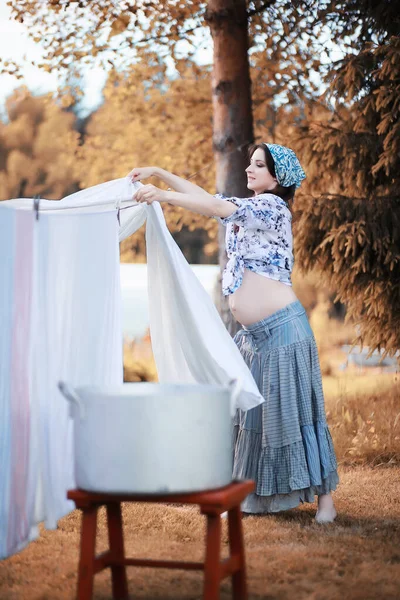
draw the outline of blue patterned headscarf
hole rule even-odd
[[[289,187],[295,183],[297,189],[300,185],[302,180],[306,178],[306,176],[294,151],[284,146],[275,144],[263,143],[266,145],[270,152],[274,161],[275,167],[276,177],[278,184],[285,187]]]

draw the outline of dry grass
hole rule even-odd
[[[124,342],[124,381],[127,382],[153,381],[157,381],[158,379],[157,371],[151,347],[151,343],[149,333],[142,340],[138,341],[126,339]]]
[[[374,381],[370,383],[371,389],[369,394],[343,395],[334,400],[327,398],[327,414],[338,458],[341,464],[351,465],[360,464],[369,465],[373,467],[381,465],[400,465],[400,385],[397,381],[387,390],[382,384],[378,392],[379,381],[375,377]]]
[[[313,522],[315,506],[309,505],[276,516],[248,517],[244,521],[250,600],[281,600],[332,600],[342,598],[350,600],[400,599],[400,529],[399,468],[354,467],[341,469],[341,484],[335,495],[339,516],[335,524],[320,526]],[[75,511],[61,520],[57,531],[42,531],[41,537],[21,553],[0,563],[0,597],[4,600],[71,600],[75,594],[80,515]],[[204,521],[196,508],[137,504],[126,504],[124,510],[126,551],[128,555],[194,560],[202,560]],[[132,598],[141,599],[189,600],[201,598],[202,578],[201,573],[128,568],[129,587]],[[111,599],[110,575],[105,572],[96,575],[94,600]],[[103,511],[100,518],[98,552],[106,548],[105,516]],[[230,583],[226,579],[221,588],[221,600],[230,599]],[[223,547],[227,553],[227,536],[224,528]]]

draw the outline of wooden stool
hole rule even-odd
[[[149,495],[134,494],[116,495],[88,492],[77,489],[68,491],[68,498],[74,501],[77,508],[82,510],[82,521],[78,581],[77,600],[91,600],[93,592],[94,575],[107,567],[111,568],[113,600],[125,600],[129,599],[126,572],[126,566],[156,567],[174,569],[204,570],[204,600],[218,600],[220,581],[231,574],[232,578],[234,600],[247,600],[247,593],[242,526],[240,504],[248,494],[254,490],[255,485],[253,481],[239,481],[217,490],[185,494]],[[125,558],[123,536],[123,529],[121,509],[121,502],[177,503],[184,504],[199,504],[201,513],[207,515],[205,562],[188,562]],[[109,550],[95,557],[95,549],[98,507],[106,505],[109,540]],[[220,557],[221,535],[221,513],[228,511],[228,525],[230,552],[230,557],[221,562]]]

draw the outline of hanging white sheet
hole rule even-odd
[[[41,214],[39,221],[34,220],[33,210],[14,210],[9,203],[0,204],[0,376],[0,559],[17,552],[38,535],[37,524],[43,520],[47,528],[55,528],[59,519],[73,509],[73,503],[66,499],[66,490],[74,485],[72,443],[72,422],[68,415],[68,408],[57,388],[58,380],[64,379],[76,385],[98,383],[105,385],[123,383],[120,291],[118,226],[114,212],[87,214]]]
[[[118,241],[134,233],[147,219],[146,228],[150,322],[152,345],[160,381],[226,384],[236,377],[242,381],[242,391],[232,411],[252,408],[263,401],[252,376],[220,318],[212,300],[197,279],[169,232],[159,204],[143,205],[132,202],[132,195],[140,185],[123,178],[96,186],[69,196],[60,201],[41,200],[38,221],[33,211],[31,198],[0,202],[0,373],[0,559],[19,550],[37,535],[37,524],[44,519],[46,527],[55,528],[58,520],[73,508],[66,498],[66,489],[74,487],[71,422],[68,417],[67,404],[57,388],[57,381],[62,380],[77,386],[87,384],[110,385],[122,383],[122,339]],[[116,219],[118,206],[120,223]]]
[[[126,177],[98,185],[69,196],[62,200],[60,207],[85,207],[106,205],[120,207],[120,241],[132,234],[146,221],[146,237],[150,325],[152,346],[160,382],[204,383],[227,384],[231,379],[238,378],[242,381],[242,391],[232,409],[232,414],[239,408],[246,410],[258,405],[263,401],[256,384],[239,351],[225,327],[212,300],[197,278],[168,230],[160,204],[138,204],[132,201],[133,194],[142,184],[133,182]]]

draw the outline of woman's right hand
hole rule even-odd
[[[141,167],[137,168],[135,168],[127,175],[131,178],[132,182],[136,182],[150,177],[156,175],[157,169],[156,167]]]

